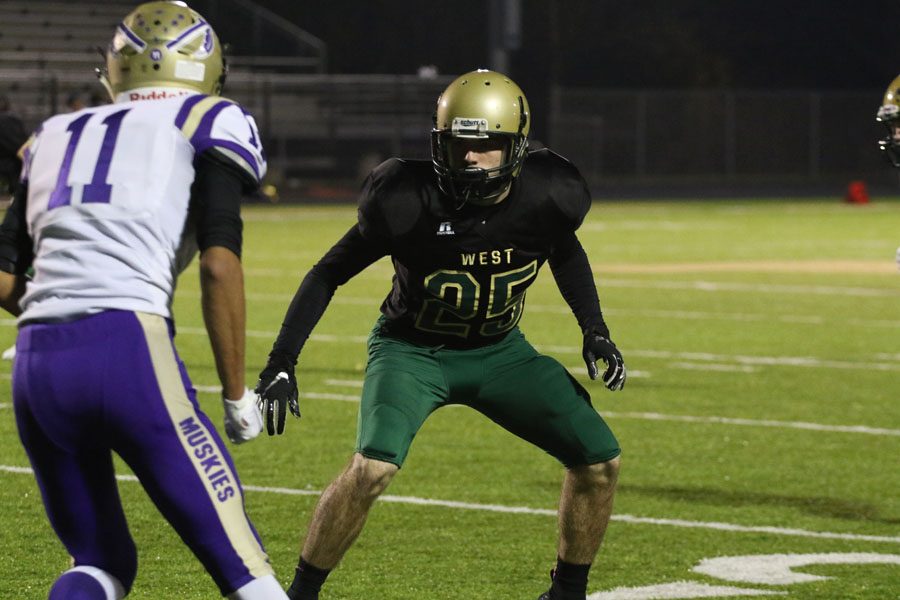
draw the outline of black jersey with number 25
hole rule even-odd
[[[589,189],[575,167],[562,157],[546,149],[530,152],[506,199],[488,208],[469,204],[457,209],[439,189],[430,161],[390,159],[374,170],[366,180],[359,203],[359,232],[368,243],[378,246],[391,255],[396,272],[392,289],[381,307],[386,319],[384,332],[422,344],[458,348],[474,348],[498,342],[520,321],[524,307],[526,290],[535,279],[540,268],[561,244],[569,243],[591,205]]]

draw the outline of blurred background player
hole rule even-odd
[[[887,131],[887,136],[878,141],[879,146],[892,165],[896,168],[900,168],[900,76],[897,76],[889,85],[883,97],[882,103],[878,110],[876,117],[877,121],[885,124]],[[899,271],[900,269],[900,247],[896,253],[896,260]]]
[[[136,7],[116,29],[100,76],[114,103],[51,117],[33,134],[25,150],[22,181],[0,230],[0,305],[20,318],[12,394],[18,431],[30,459],[50,523],[73,558],[74,568],[63,573],[50,588],[49,599],[118,599],[129,593],[138,562],[116,487],[111,450],[121,456],[138,477],[153,502],[207,569],[224,596],[245,600],[284,598],[260,541],[244,510],[242,489],[226,447],[197,403],[196,394],[173,344],[172,297],[177,276],[199,250],[203,313],[222,387],[226,433],[235,444],[254,438],[263,427],[255,396],[244,385],[245,306],[241,263],[242,225],[239,208],[242,190],[256,188],[266,169],[255,123],[238,105],[219,96],[226,72],[221,46],[208,22],[181,2],[150,2]],[[26,283],[23,275],[33,264],[34,277]]]
[[[22,163],[19,153],[29,136],[20,117],[13,112],[9,99],[5,96],[0,96],[0,195],[3,195],[3,202],[7,200],[6,194],[12,193],[20,175]],[[0,355],[1,360],[13,360],[15,355],[15,345],[3,351]]]
[[[554,359],[537,353],[518,329],[527,290],[546,261],[583,332],[583,353],[592,380],[598,376],[598,358],[607,364],[602,380],[611,391],[623,388],[626,368],[603,319],[588,258],[575,233],[591,204],[590,192],[575,166],[549,150],[527,152],[531,116],[525,95],[513,81],[494,71],[475,71],[454,80],[439,97],[432,134],[432,161],[390,159],[368,176],[359,201],[359,220],[306,275],[292,302],[257,388],[263,399],[268,433],[282,433],[287,408],[299,416],[294,365],[304,344],[337,288],[382,256],[391,255],[397,274],[369,340],[369,356],[361,402],[356,453],[343,473],[326,489],[315,510],[288,595],[294,600],[317,598],[321,585],[360,533],[372,505],[400,468],[417,431],[431,412],[448,404],[465,404],[557,458],[566,468],[559,511],[558,559],[551,587],[541,599],[585,600],[589,568],[601,543],[611,512],[620,452],[616,438],[591,405],[589,393]]]
[[[4,195],[4,200],[6,200],[5,194],[12,192],[14,184],[18,180],[21,169],[21,160],[18,154],[20,149],[27,140],[28,136],[22,121],[13,111],[8,97],[0,95],[0,194]]]

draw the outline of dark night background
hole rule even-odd
[[[884,87],[900,70],[897,39],[900,32],[900,2],[893,0],[762,0],[747,2],[703,0],[632,0],[627,2],[603,0],[522,0],[522,46],[511,54],[511,75],[527,88],[555,81],[562,85],[613,88],[870,89]],[[443,74],[457,74],[487,64],[489,27],[488,0],[458,0],[452,3],[399,0],[300,2],[293,0],[258,0],[261,4],[322,39],[328,46],[328,71],[335,73],[414,73],[421,64],[435,64]]]

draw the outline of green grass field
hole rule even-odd
[[[579,234],[594,266],[605,315],[631,374],[624,392],[613,394],[588,379],[580,356],[581,335],[546,268],[530,291],[521,327],[532,343],[560,360],[588,388],[623,445],[622,470],[614,517],[590,581],[591,600],[751,596],[764,593],[799,599],[900,598],[900,279],[893,257],[900,240],[900,204],[889,200],[858,208],[829,201],[764,201],[597,203]],[[372,513],[367,528],[326,585],[324,599],[533,599],[546,588],[555,557],[556,508],[562,471],[555,461],[466,408],[447,408],[433,415],[415,441],[406,465]],[[384,259],[341,288],[301,358],[298,371],[303,419],[290,421],[285,435],[231,448],[246,491],[247,510],[262,534],[280,581],[289,581],[317,493],[338,473],[354,448],[357,404],[365,358],[364,341],[390,284],[391,264]],[[248,207],[245,211],[245,264],[248,305],[248,381],[255,381],[297,284],[309,267],[355,220],[354,208]],[[69,559],[46,522],[38,492],[16,433],[8,382],[0,393],[0,599],[41,599]],[[217,597],[217,589],[134,481],[119,483],[141,558],[133,599],[193,599]],[[217,424],[222,422],[214,368],[199,309],[197,262],[181,278],[176,298],[177,342],[206,410]],[[726,580],[722,570],[692,571],[703,559],[743,556]],[[818,555],[793,557],[794,575],[820,575],[828,578],[790,584],[787,556],[762,562],[749,558],[768,555]],[[14,321],[6,318],[0,331],[2,348],[14,342]],[[9,363],[1,364],[0,375],[9,379]],[[619,589],[652,587],[657,592]]]

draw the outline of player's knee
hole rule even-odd
[[[347,471],[358,494],[374,498],[381,494],[387,487],[398,470],[396,465],[386,462],[366,457],[360,454],[355,454]]]
[[[620,465],[620,458],[616,457],[608,461],[575,467],[569,469],[574,484],[577,488],[588,489],[593,489],[610,490],[614,488],[617,482]]]

